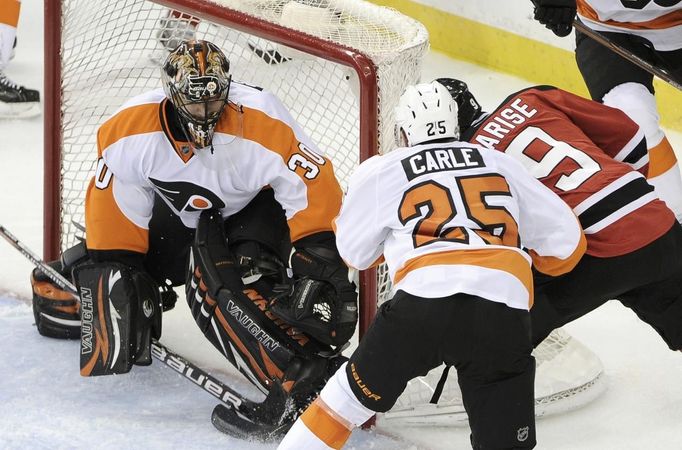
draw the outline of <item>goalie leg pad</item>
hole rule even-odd
[[[320,345],[270,313],[267,309],[268,302],[258,290],[245,287],[242,281],[241,267],[236,261],[227,245],[222,218],[218,211],[213,210],[202,213],[197,226],[195,241],[190,251],[186,287],[187,300],[195,320],[210,342],[227,357],[229,361],[256,385],[268,392],[274,379],[281,380],[293,357],[297,355],[313,355],[327,348]]]
[[[81,266],[75,270],[74,274],[81,301],[81,323],[80,372],[82,376],[91,376],[128,373],[133,365],[151,365],[151,339],[161,337],[161,302],[158,288],[154,282],[147,274],[120,264],[110,263],[96,263]]]

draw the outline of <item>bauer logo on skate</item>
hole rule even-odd
[[[423,150],[401,161],[404,170],[407,177],[410,181],[420,176],[438,172],[465,169],[485,166],[479,151],[473,148],[457,147],[455,148],[436,148]]]
[[[362,380],[357,373],[354,363],[350,365],[353,378],[356,383],[366,397],[373,400],[378,401],[382,398],[380,395],[373,393],[370,389],[366,387]]]

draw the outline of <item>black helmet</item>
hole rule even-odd
[[[211,145],[215,126],[218,121],[227,102],[231,79],[229,71],[229,62],[221,50],[215,45],[207,41],[200,40],[183,42],[169,54],[162,67],[162,77],[165,94],[173,104],[178,112],[182,125],[190,140],[197,148],[203,148]]]
[[[450,94],[457,104],[458,108],[458,123],[461,134],[471,126],[475,119],[480,116],[482,109],[480,105],[469,90],[467,84],[460,80],[449,78],[439,78],[435,80],[447,88]]]

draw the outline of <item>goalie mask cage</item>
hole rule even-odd
[[[96,165],[96,128],[131,97],[161,86],[160,64],[179,39],[193,38],[209,40],[218,45],[230,60],[232,79],[268,89],[280,98],[307,133],[332,160],[342,187],[360,161],[393,147],[393,109],[405,87],[420,80],[422,59],[428,48],[428,37],[423,25],[393,10],[360,0],[72,0],[45,0],[45,134],[44,259],[55,260],[61,251],[74,244],[84,222],[83,197]],[[437,423],[448,417],[464,418],[456,381],[450,380],[435,414],[428,404],[439,374],[414,380],[387,420],[406,420],[413,423]],[[542,360],[557,362],[568,354],[583,364],[576,379],[576,369],[564,367],[559,370],[560,386],[552,379],[550,393],[574,399],[571,389],[594,392],[591,383],[602,375],[600,362],[590,351],[572,352],[569,337],[546,346]],[[390,284],[385,267],[360,273],[360,335],[368,328],[378,304],[389,296]]]

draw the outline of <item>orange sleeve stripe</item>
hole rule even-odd
[[[328,231],[332,230],[331,221],[339,212],[341,206],[342,192],[339,184],[334,174],[331,161],[325,157],[326,162],[319,166],[320,172],[314,180],[305,179],[305,170],[297,170],[296,174],[303,180],[307,188],[306,192],[308,203],[308,207],[294,215],[289,221],[291,240],[295,241],[303,237],[323,231]],[[292,153],[296,152],[298,148],[293,148],[298,142],[291,127],[285,122],[272,118],[260,110],[243,107],[242,112],[243,116],[240,121],[238,115],[230,112],[225,120],[221,120],[220,131],[231,134],[241,135],[245,139],[255,142],[281,156],[285,164]]]
[[[568,258],[564,259],[548,256],[541,256],[531,249],[529,252],[533,261],[533,264],[538,271],[551,276],[558,276],[566,273],[572,270],[578,263],[584,254],[587,248],[587,242],[583,232],[581,231],[580,240],[576,249]]]
[[[677,26],[682,25],[682,10],[676,10],[648,21],[638,22],[622,22],[611,20],[601,20],[595,10],[583,0],[578,0],[577,5],[578,14],[592,21],[620,28],[624,28],[634,30],[651,30],[671,28]]]
[[[148,249],[148,230],[138,227],[125,216],[118,206],[113,194],[113,185],[116,181],[114,178],[106,189],[99,189],[95,187],[94,176],[87,190],[85,205],[86,237],[86,244],[88,249],[101,250],[128,250],[140,253],[146,254]]]
[[[653,178],[662,174],[674,167],[677,163],[677,159],[673,150],[667,138],[665,136],[660,143],[654,147],[648,150],[649,154],[649,167],[647,177],[649,179]]]
[[[111,145],[121,139],[132,135],[162,131],[160,117],[158,112],[160,107],[160,103],[148,103],[134,106],[124,109],[105,122],[98,130],[98,156],[101,157],[104,150]]]
[[[8,25],[11,27],[17,28],[19,17],[20,9],[21,5],[19,1],[15,0],[0,0],[0,23]]]
[[[332,170],[330,160],[325,165],[320,167],[320,173],[316,179],[307,182],[307,192],[308,204],[307,208],[294,215],[288,222],[292,243],[301,238],[320,232],[332,230],[332,220],[340,212],[342,197],[342,192]],[[330,170],[324,170],[326,166]]]
[[[533,296],[533,280],[529,262],[518,251],[497,248],[492,249],[458,250],[432,253],[416,257],[407,261],[395,274],[395,283],[400,282],[410,271],[432,265],[470,265],[507,272],[517,278],[525,287],[528,291],[532,300]]]
[[[318,397],[306,410],[301,416],[301,420],[312,433],[329,447],[336,449],[341,449],[350,436],[353,427],[336,414]]]

